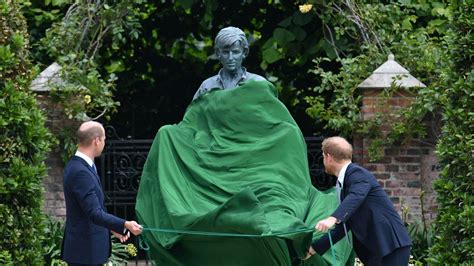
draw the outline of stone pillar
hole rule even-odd
[[[379,160],[371,162],[368,155],[368,151],[371,139],[364,135],[355,136],[353,141],[354,151],[354,161],[360,164],[372,172],[393,202],[397,210],[402,214],[402,208],[408,208],[406,219],[411,222],[424,220],[428,223],[434,220],[436,213],[436,207],[435,194],[432,187],[434,180],[438,177],[437,160],[434,152],[435,134],[429,134],[426,139],[413,139],[407,144],[398,143],[393,146],[382,146],[382,156]],[[423,87],[424,85],[411,76],[406,70],[394,61],[393,55],[390,55],[387,62],[374,71],[372,75],[359,85],[363,97],[361,111],[363,120],[370,120],[377,114],[391,115],[397,111],[410,105],[413,100],[412,95],[402,87]],[[399,81],[399,88],[388,98],[382,95],[383,88],[389,88],[397,75],[404,76]],[[383,136],[390,129],[391,124],[379,126]],[[433,123],[436,119],[426,123]]]
[[[63,174],[64,164],[59,151],[58,147],[54,147],[48,156],[45,163],[47,167],[47,176],[43,179],[44,191],[44,212],[48,215],[59,218],[65,218],[66,212],[63,187]],[[57,104],[52,101],[49,95],[49,91],[44,92],[37,92],[37,99],[40,106],[47,118],[46,126],[51,130],[54,136],[58,136],[60,128],[60,126],[67,122],[63,115],[62,108]]]
[[[46,125],[57,139],[66,127],[76,127],[78,123],[67,118],[63,111],[63,107],[59,104],[54,102],[51,98],[49,84],[53,82],[61,82],[58,77],[60,66],[54,63],[40,73],[32,83],[30,89],[37,94],[38,103],[46,118]],[[44,191],[44,211],[46,214],[57,218],[64,219],[66,214],[66,210],[63,187],[63,175],[64,163],[61,154],[61,150],[58,146],[53,148],[45,162],[47,169],[47,176],[43,179]]]

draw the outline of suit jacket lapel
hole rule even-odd
[[[83,159],[77,156],[73,156],[76,158],[83,163],[83,164],[93,175],[94,176],[96,177],[98,184],[100,187],[101,189],[102,187],[102,186],[100,178],[98,175],[88,163]]]

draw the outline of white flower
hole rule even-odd
[[[303,5],[299,5],[299,11],[302,13],[306,13],[310,11],[312,9],[313,5],[311,4],[305,4]]]

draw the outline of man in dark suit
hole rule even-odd
[[[411,241],[407,231],[400,217],[389,198],[372,173],[358,165],[351,162],[352,156],[352,147],[343,137],[331,137],[323,141],[322,146],[325,169],[327,173],[338,177],[336,188],[340,204],[330,217],[318,222],[315,228],[319,231],[325,232],[336,225],[330,233],[334,243],[340,240],[347,234],[347,230],[351,230],[354,250],[361,261],[366,265],[407,265],[409,260]],[[328,234],[313,242],[309,250],[307,258],[316,252],[322,255],[329,249],[330,245]]]
[[[65,167],[64,174],[64,192],[66,204],[66,223],[61,255],[62,259],[70,265],[101,265],[107,261],[111,253],[110,230],[122,242],[126,241],[129,236],[128,230],[135,235],[141,234],[142,227],[134,221],[127,221],[107,213],[104,204],[104,196],[100,180],[94,164],[94,158],[100,155],[105,145],[105,131],[102,125],[97,122],[90,121],[82,124],[77,132],[78,148],[74,156]]]

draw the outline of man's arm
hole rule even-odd
[[[311,246],[318,254],[322,255],[329,249],[331,245],[328,234],[331,234],[331,238],[332,242],[333,245],[343,238],[344,236],[344,229],[342,224],[337,224],[333,230],[329,231],[329,233],[325,234],[320,238],[319,239],[312,242]]]
[[[331,216],[334,217],[341,222],[346,222],[365,200],[370,190],[371,186],[368,179],[361,170],[356,170],[348,175],[345,180],[345,185],[348,189],[347,195],[338,207]]]
[[[86,171],[79,171],[75,177],[68,179],[66,186],[70,187],[73,194],[84,212],[92,222],[121,234],[125,234],[124,228],[128,229],[135,234],[138,232],[137,228],[138,224],[133,221],[130,222],[107,213],[103,210],[95,191],[95,186],[91,179],[91,175]]]

